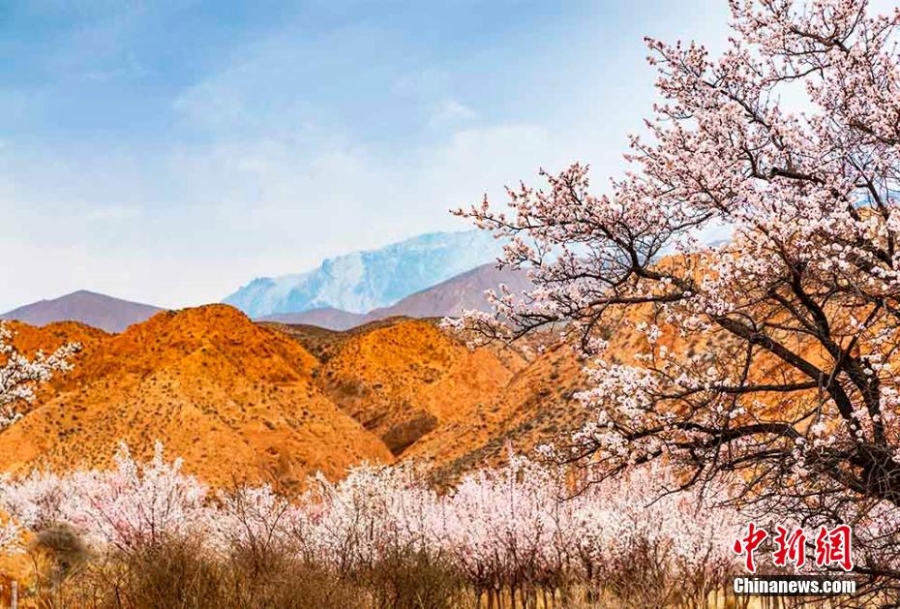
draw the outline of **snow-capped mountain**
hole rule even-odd
[[[276,314],[293,313],[329,307],[355,313],[367,313],[376,308],[387,307],[412,294],[428,288],[466,271],[498,259],[502,250],[502,243],[485,231],[474,230],[462,232],[425,234],[375,250],[358,252],[327,259],[317,269],[304,273],[272,278],[257,278],[222,301],[235,306],[254,318]]]

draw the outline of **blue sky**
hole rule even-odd
[[[446,210],[478,201],[485,191],[499,200],[504,184],[533,180],[539,166],[557,170],[575,159],[591,163],[599,189],[620,169],[628,133],[639,131],[654,99],[652,70],[645,64],[644,34],[666,39],[698,39],[718,48],[727,34],[725,0],[669,0],[536,2],[451,0],[446,2],[159,0],[7,0],[0,3],[0,257],[0,311],[83,288],[173,308],[217,301],[255,276],[302,272],[329,255],[378,246],[423,232],[468,228]]]

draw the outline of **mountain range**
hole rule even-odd
[[[392,306],[402,299],[479,266],[495,261],[502,253],[502,243],[486,231],[468,231],[425,234],[375,250],[356,252],[324,260],[318,268],[302,274],[257,278],[223,300],[254,318],[328,308],[364,315],[375,309]]]
[[[346,330],[363,324],[394,317],[426,318],[459,316],[466,310],[490,311],[491,306],[485,296],[487,290],[499,291],[501,285],[505,285],[516,294],[533,287],[525,272],[498,268],[493,264],[486,264],[451,278],[436,285],[410,295],[391,306],[376,309],[364,315],[331,308],[315,309],[298,313],[280,314],[263,317],[260,321],[270,321],[288,324],[306,324],[334,330]]]
[[[326,307],[297,313],[289,313],[273,314],[258,319],[262,322],[271,322],[292,325],[308,325],[338,331],[347,330],[364,324],[367,320],[367,315],[348,312],[330,307]]]
[[[257,279],[225,300],[260,321],[312,325],[334,330],[344,330],[377,320],[398,316],[418,318],[456,316],[468,309],[490,310],[484,294],[488,290],[498,290],[502,283],[517,293],[532,286],[523,271],[499,270],[494,262],[501,249],[500,243],[481,231],[437,233],[424,235],[377,250],[355,253],[324,261],[317,269],[305,274],[272,279]],[[120,333],[130,326],[144,321],[164,309],[86,291],[80,291],[51,300],[42,300],[0,315],[0,319],[15,320],[37,326],[64,321],[75,321],[112,333]],[[273,309],[281,312],[260,314]],[[373,302],[376,306],[360,310]]]
[[[184,461],[185,470],[215,485],[229,486],[241,481],[270,481],[280,487],[298,489],[314,470],[338,478],[353,464],[409,461],[426,468],[438,483],[450,482],[483,465],[501,463],[510,449],[525,454],[536,446],[559,440],[565,441],[592,415],[575,397],[587,386],[583,360],[551,330],[510,346],[493,344],[470,348],[458,337],[441,330],[434,320],[391,316],[340,332],[313,326],[254,321],[231,306],[219,304],[177,311],[164,311],[115,335],[74,322],[52,323],[40,328],[11,321],[14,345],[26,355],[52,350],[67,342],[81,343],[72,372],[57,375],[37,392],[36,407],[3,432],[4,450],[0,451],[0,472],[18,473],[42,466],[58,470],[107,466],[118,441],[125,441],[139,457],[149,456],[157,439]],[[635,328],[659,317],[653,306],[645,306],[604,322],[603,335],[608,337],[608,357],[629,366],[646,346],[647,337]],[[424,312],[432,303],[460,303],[491,269],[482,267],[444,284],[445,300],[425,292],[412,300]],[[726,336],[667,333],[664,343],[669,352],[692,355],[730,347]],[[780,372],[780,362],[765,359],[754,373],[765,379]],[[815,344],[803,356],[815,355]]]

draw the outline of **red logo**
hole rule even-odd
[[[817,566],[828,566],[836,564],[846,571],[852,570],[851,542],[851,531],[848,525],[840,525],[829,531],[822,525],[816,537],[816,557],[815,561]]]
[[[748,526],[748,531],[746,536],[735,541],[733,547],[733,551],[738,555],[746,554],[746,567],[749,572],[756,573],[756,566],[754,562],[754,552],[763,541],[768,537],[768,533],[764,530],[756,527],[755,523],[750,522]]]
[[[839,566],[846,571],[851,571],[853,567],[852,558],[852,535],[849,525],[840,525],[829,530],[824,526],[820,527],[815,537],[815,564],[820,567]],[[776,548],[772,554],[774,565],[784,567],[790,564],[801,568],[806,562],[806,551],[807,535],[801,527],[790,531],[782,526],[776,526],[776,535],[772,538]],[[734,554],[745,556],[745,567],[751,574],[756,572],[755,552],[769,536],[768,532],[750,522],[745,535],[736,540],[733,545]]]
[[[806,536],[803,530],[799,528],[793,531],[788,536],[788,531],[785,527],[779,526],[775,526],[778,533],[774,539],[777,548],[773,555],[773,561],[776,566],[786,566],[789,562],[794,564],[797,567],[802,567],[805,563],[805,548]]]

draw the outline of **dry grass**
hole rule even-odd
[[[691,566],[672,568],[651,544],[621,558],[587,580],[546,581],[540,586],[521,583],[518,587],[475,591],[463,573],[458,572],[439,556],[400,548],[371,563],[349,566],[325,565],[291,547],[289,541],[270,545],[236,541],[230,548],[212,551],[204,540],[195,538],[170,538],[129,549],[91,553],[74,530],[65,526],[52,526],[38,533],[29,549],[33,572],[20,589],[20,607],[40,609],[125,609],[188,608],[355,609],[784,609],[792,608],[827,609],[839,606],[872,606],[868,602],[835,604],[792,598],[773,599],[767,603],[727,593],[732,574],[723,572],[713,577],[694,572]]]
[[[366,568],[341,575],[330,569],[281,550],[269,550],[263,553],[236,550],[226,555],[212,554],[197,540],[170,540],[160,545],[144,547],[129,553],[115,553],[86,560],[76,569],[53,571],[57,563],[51,552],[42,551],[40,560],[35,560],[35,582],[22,596],[22,607],[105,609],[208,608],[250,608],[265,607],[275,609],[340,608],[352,609],[449,609],[471,606],[461,579],[441,563],[423,555],[399,556]],[[45,574],[56,572],[52,580]]]

